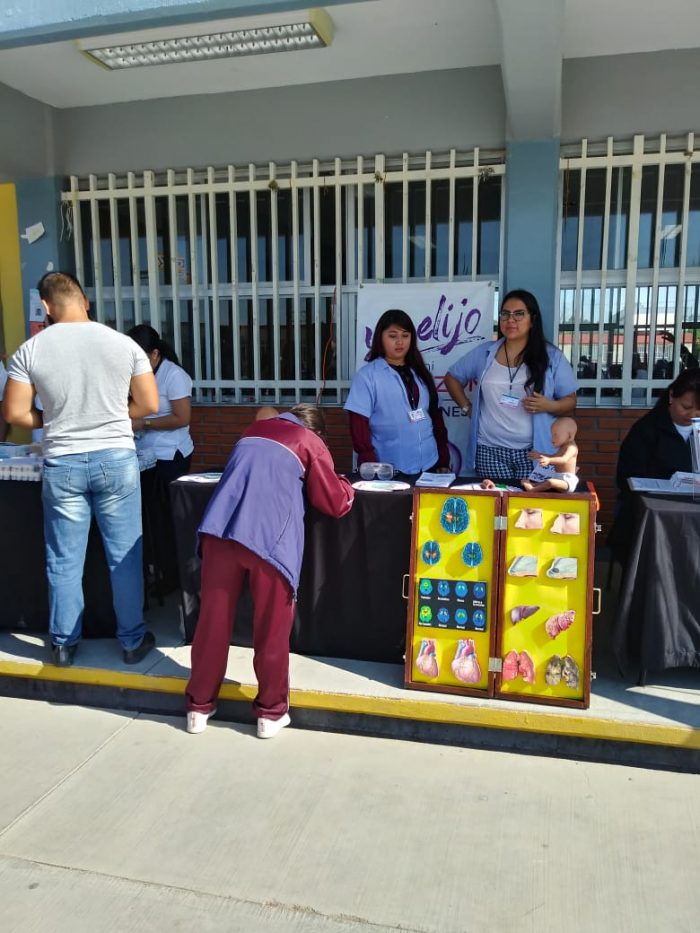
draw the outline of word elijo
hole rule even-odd
[[[459,318],[450,317],[450,312],[454,312],[454,304],[447,305],[446,296],[442,295],[435,316],[429,315],[422,319],[416,328],[418,339],[423,343],[430,341],[437,341],[436,347],[423,347],[424,350],[433,349],[438,349],[441,355],[447,355],[455,346],[468,340],[477,328],[481,320],[482,313],[480,309],[474,307],[467,311],[458,309]],[[468,298],[463,298],[460,303],[465,309],[468,303]]]
[[[447,304],[446,296],[442,295],[435,313],[426,315],[416,327],[417,336],[423,352],[436,350],[442,355],[447,355],[457,346],[470,341],[481,320],[482,312],[478,307],[465,310],[469,302],[469,298],[464,298],[458,303],[463,307],[457,309],[458,317],[449,314],[455,311],[454,303]],[[372,328],[365,328],[365,346],[370,349],[373,333]]]

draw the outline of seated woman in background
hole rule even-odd
[[[383,462],[391,464],[402,473],[413,474],[427,470],[444,471],[449,470],[449,451],[446,431],[434,381],[418,349],[415,327],[409,316],[403,310],[393,309],[385,312],[377,322],[366,364],[353,377],[349,395],[344,407],[349,413],[350,432],[359,465],[366,462]]]
[[[700,417],[700,368],[684,369],[662,394],[652,410],[634,423],[621,446],[617,470],[617,485],[621,495],[629,492],[627,480],[630,476],[667,479],[676,471],[690,472],[692,468],[690,444],[691,418]]]
[[[131,329],[128,334],[147,354],[154,372],[158,388],[160,401],[158,413],[150,418],[132,419],[132,426],[137,435],[136,442],[137,452],[155,455],[156,461],[153,482],[143,488],[144,531],[146,540],[150,537],[155,553],[151,556],[161,576],[157,583],[157,589],[161,595],[178,587],[177,560],[168,489],[169,483],[188,472],[192,458],[193,444],[190,432],[192,379],[179,364],[176,354],[152,326],[141,324]]]
[[[450,369],[444,381],[452,398],[471,419],[471,424],[464,473],[478,475],[481,479],[522,480],[527,478],[533,468],[527,454],[534,448],[544,454],[554,454],[550,431],[554,418],[572,415],[576,407],[576,380],[571,366],[560,350],[545,339],[539,305],[534,294],[518,288],[505,295],[499,315],[500,340],[484,342],[459,360]],[[473,403],[466,396],[464,387],[476,382]]]
[[[631,477],[668,479],[676,472],[690,472],[692,468],[690,437],[692,429],[691,418],[700,417],[700,368],[684,369],[659,398],[654,408],[635,422],[621,445],[618,461],[616,479],[618,490],[618,499],[614,524],[608,539],[617,560],[624,560],[626,543],[633,524],[633,496],[627,481]]]

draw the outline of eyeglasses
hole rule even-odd
[[[507,321],[511,318],[516,321],[522,321],[524,318],[527,312],[521,309],[516,311],[501,310],[499,314],[500,321]]]

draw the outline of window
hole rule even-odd
[[[609,140],[602,151],[590,150],[587,141],[562,154],[560,301],[559,343],[579,374],[581,402],[617,398],[620,404],[649,406],[682,368],[697,365],[700,355],[700,310],[697,303],[700,284],[700,151],[694,149],[693,137],[668,143],[665,136],[655,142],[637,136],[631,147]]]
[[[363,282],[499,278],[504,153],[481,155],[477,152],[365,159],[296,165],[175,171],[73,179],[62,199],[73,220],[76,271],[85,288],[97,319],[123,330],[143,321],[150,323],[170,342],[193,377],[196,400],[291,403],[317,399],[337,404],[343,401],[355,366],[355,312],[358,289]]]

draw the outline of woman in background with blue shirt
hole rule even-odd
[[[465,464],[467,474],[474,472],[481,478],[516,480],[527,478],[534,467],[527,454],[534,448],[544,453],[554,453],[549,428],[554,418],[571,415],[575,411],[577,383],[571,366],[559,349],[545,340],[539,306],[534,294],[519,288],[509,292],[504,298],[499,315],[500,340],[483,342],[450,368],[445,383],[452,398],[472,420]],[[465,385],[476,384],[472,403],[465,394]]]
[[[383,462],[391,464],[402,473],[413,474],[428,470],[443,471],[449,469],[449,451],[445,426],[434,381],[420,354],[414,324],[403,310],[393,309],[385,312],[377,322],[366,364],[354,376],[345,408],[349,412],[350,432],[359,464],[366,462]]]

